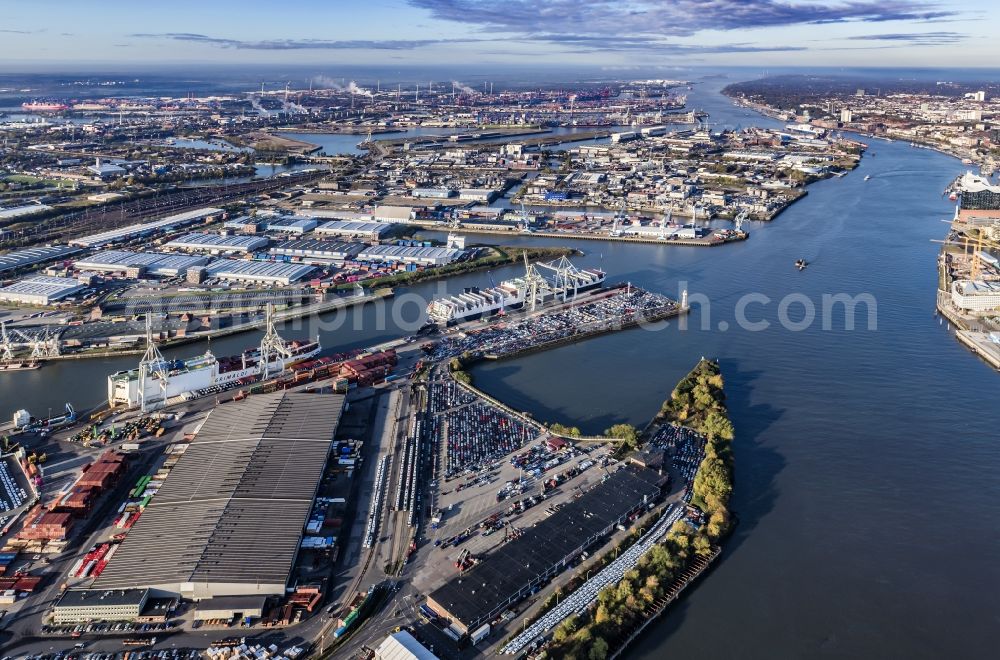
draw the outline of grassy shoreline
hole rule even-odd
[[[696,529],[683,520],[674,524],[665,538],[642,557],[634,569],[626,573],[620,582],[601,591],[594,606],[582,615],[569,617],[555,628],[551,642],[540,657],[551,658],[600,660],[617,655],[649,618],[662,612],[673,600],[668,597],[670,587],[688,579],[684,575],[694,564],[702,565],[718,554],[718,542],[729,533],[731,526],[728,504],[733,487],[733,464],[731,446],[734,434],[725,405],[724,382],[717,362],[702,359],[674,389],[649,428],[666,423],[683,425],[704,435],[706,439],[705,455],[695,475],[691,505],[702,512],[705,522]]]

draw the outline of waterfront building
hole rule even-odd
[[[960,309],[973,312],[987,312],[1000,309],[1000,282],[958,280],[952,283],[951,296],[953,304]]]

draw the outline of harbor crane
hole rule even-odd
[[[278,334],[274,324],[274,303],[268,303],[265,315],[265,334],[260,345],[260,359],[263,366],[262,380],[266,380],[271,376],[270,369],[270,363],[280,358],[290,358],[291,350],[284,340]]]
[[[27,347],[30,352],[30,359],[34,360],[46,358],[58,357],[61,353],[61,346],[58,337],[58,330],[44,329],[35,333],[30,333],[13,328],[8,330],[5,322],[0,325],[0,361],[10,361],[14,359],[15,347]]]
[[[7,362],[11,361],[14,357],[13,347],[8,335],[5,322],[0,322],[0,361]]]
[[[744,232],[743,228],[744,224],[749,218],[749,211],[746,209],[742,209],[735,218],[734,221],[735,230],[738,232]]]
[[[146,314],[146,340],[147,348],[139,364],[139,372],[138,393],[141,412],[149,412],[155,403],[165,404],[169,378],[169,371],[168,364],[153,340],[151,314]],[[149,401],[146,396],[146,384],[147,380],[154,377],[157,379],[160,392],[159,400]]]

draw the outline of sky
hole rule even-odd
[[[80,63],[222,65],[257,64],[438,66],[515,65],[582,66],[606,70],[703,65],[733,66],[956,67],[997,66],[1000,56],[1000,15],[993,0],[926,1],[904,0],[506,0],[178,0],[167,3],[108,0],[0,0],[0,66],[15,70],[19,64],[51,64],[53,68]]]

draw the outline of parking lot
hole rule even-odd
[[[514,322],[496,322],[482,329],[449,336],[438,343],[432,350],[431,357],[437,360],[452,358],[466,352],[500,356],[516,352],[581,333],[652,317],[660,312],[675,310],[678,304],[661,295],[634,288],[618,290],[606,296],[587,299],[584,303],[536,315]]]
[[[535,425],[531,426],[476,396],[463,388],[447,375],[442,374],[440,378],[431,382],[429,389],[429,408],[430,418],[428,432],[432,438],[437,438],[444,451],[443,463],[445,481],[470,472],[477,472],[538,436],[539,428]]]
[[[441,518],[427,529],[423,541],[430,549],[413,578],[414,587],[425,593],[441,585],[458,571],[457,561],[465,569],[500,545],[558,509],[568,500],[596,484],[605,474],[604,468],[617,464],[609,458],[612,448],[601,446],[568,446],[555,452],[546,448],[544,440],[540,437],[536,442],[503,456],[481,470],[438,484],[435,495],[435,519]],[[528,464],[517,459],[525,456]]]
[[[671,468],[681,477],[682,483],[688,486],[684,498],[685,502],[690,502],[692,494],[691,486],[698,467],[704,457],[705,443],[705,438],[691,429],[670,424],[663,424],[655,433],[650,441],[650,446],[664,449],[670,458]]]

